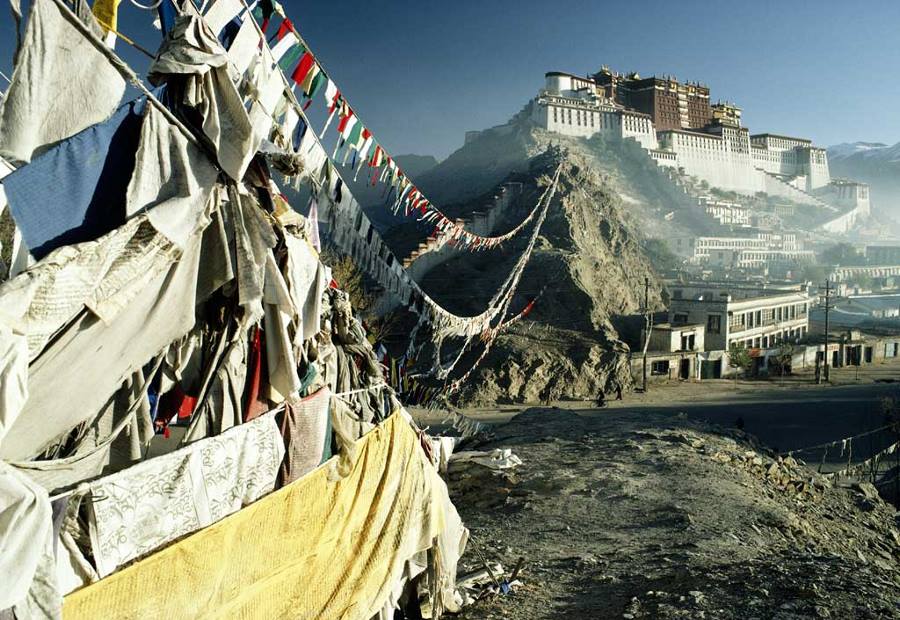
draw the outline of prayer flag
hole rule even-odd
[[[311,91],[312,83],[315,78],[321,71],[318,64],[315,61],[304,77],[298,84],[303,92],[308,96]]]
[[[290,72],[300,58],[307,50],[299,43],[291,47],[290,47],[278,61],[279,66],[285,73]]]
[[[292,23],[289,18],[285,18],[280,25],[276,34],[277,40],[281,41],[286,34],[291,33],[293,36],[294,28]]]
[[[314,98],[328,80],[323,71],[321,71],[321,67],[319,67],[320,71],[316,74],[311,83],[310,89],[307,95],[310,99]]]
[[[293,33],[290,33],[281,38],[275,46],[271,48],[272,55],[275,62],[279,62],[285,55],[290,50],[298,46],[299,45],[299,41]]]
[[[108,47],[114,48],[116,40],[117,20],[117,12],[120,0],[96,0],[92,8],[92,12],[103,30],[107,35],[105,41]]]
[[[302,83],[314,65],[315,61],[313,55],[307,50],[303,55],[292,75],[292,80],[299,85]]]

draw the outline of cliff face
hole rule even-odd
[[[615,328],[616,317],[638,313],[643,305],[645,277],[650,281],[650,307],[661,308],[661,284],[640,247],[638,235],[626,221],[623,203],[581,156],[570,152],[566,157],[558,189],[510,312],[516,313],[538,294],[543,293],[526,319],[513,325],[497,339],[490,353],[461,392],[460,400],[468,404],[499,402],[536,402],[562,398],[594,398],[601,389],[632,386],[626,347]],[[447,308],[462,315],[477,312],[509,272],[528,240],[525,232],[503,248],[474,254],[464,253],[431,271],[423,281],[424,289]],[[534,161],[527,173],[512,176],[526,185],[520,212],[508,214],[510,228],[534,205],[540,192],[536,179],[547,171]],[[458,368],[465,370],[481,349],[480,343],[469,357],[463,359]]]

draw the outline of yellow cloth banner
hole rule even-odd
[[[117,30],[117,12],[118,6],[121,0],[95,0],[92,9],[94,15],[104,32],[111,30]]]
[[[350,473],[335,481],[336,457],[304,477],[208,527],[100,581],[66,596],[63,613],[64,619],[236,618],[352,619],[369,620],[387,601],[409,558],[431,546],[444,529],[447,507],[446,488],[418,445],[418,437],[401,413],[396,413],[356,443]]]

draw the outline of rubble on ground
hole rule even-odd
[[[791,457],[779,457],[744,433],[676,417],[649,414],[638,416],[608,412],[586,418],[559,409],[531,409],[497,429],[488,441],[471,449],[510,448],[523,462],[511,472],[493,472],[481,466],[448,471],[450,492],[484,557],[508,567],[524,556],[519,589],[504,596],[485,596],[464,610],[460,618],[714,618],[719,619],[900,618],[900,518],[871,484],[833,481]],[[478,569],[478,553],[472,553],[463,572]]]

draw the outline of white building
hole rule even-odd
[[[633,138],[646,149],[655,149],[657,145],[655,130],[649,115],[626,109],[601,95],[592,80],[558,72],[546,73],[546,87],[539,93],[532,111],[532,120],[544,129],[565,135],[587,138],[597,134],[614,139]]]
[[[545,75],[545,88],[541,90],[532,109],[532,121],[547,130],[571,136],[588,137],[599,134],[618,139],[634,138],[659,165],[681,169],[684,173],[706,181],[716,187],[748,194],[762,192],[812,204],[819,202],[808,193],[831,183],[826,151],[814,146],[806,139],[768,134],[750,135],[748,130],[740,125],[740,112],[722,115],[715,113],[719,108],[738,110],[732,106],[715,106],[708,126],[701,129],[669,129],[657,132],[649,115],[627,109],[605,96],[605,92],[593,79],[560,72],[550,72]]]
[[[727,350],[734,343],[742,344],[749,348],[765,349],[777,346],[783,342],[795,342],[808,334],[811,298],[804,286],[777,289],[702,282],[693,284],[670,283],[671,300],[669,310],[669,321],[673,326],[700,323],[705,324],[705,346],[707,351]]]

